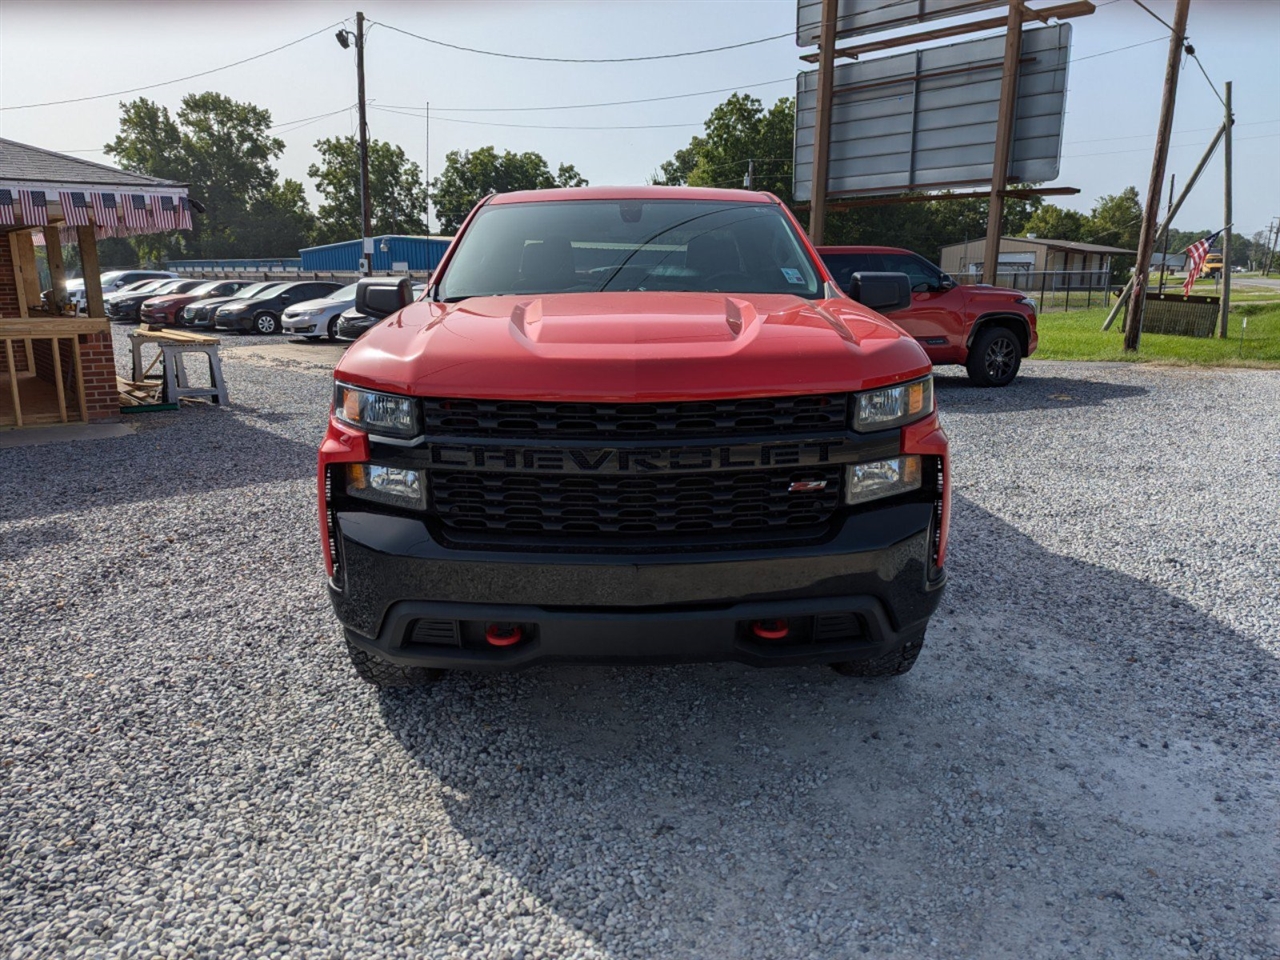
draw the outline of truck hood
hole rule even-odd
[[[344,382],[400,394],[491,399],[563,398],[567,400],[628,401],[779,395],[865,389],[928,373],[932,367],[922,349],[895,324],[846,298],[812,301],[788,295],[640,292],[479,297],[452,304],[417,301],[378,324],[349,349],[334,372]]]

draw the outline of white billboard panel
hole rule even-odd
[[[925,21],[957,16],[983,9],[1006,5],[1007,0],[839,0],[837,10],[837,39],[878,31],[887,30]],[[797,0],[797,46],[815,46],[819,41],[822,0]]]
[[[828,197],[886,194],[987,183],[992,181],[1005,37],[1000,36],[836,66],[828,175]],[[1048,182],[1058,178],[1071,33],[1069,23],[1024,31],[1010,171],[1010,182]],[[817,71],[798,75],[793,195],[798,202],[811,199]]]

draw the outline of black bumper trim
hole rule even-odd
[[[698,661],[729,659],[759,664],[817,662],[872,656],[927,620],[938,604],[945,577],[929,581],[932,504],[909,503],[851,515],[822,543],[715,551],[630,554],[528,553],[450,549],[435,540],[421,519],[356,511],[337,512],[339,574],[329,591],[336,612],[352,640],[372,652],[407,664],[503,668],[543,659]],[[743,620],[814,615],[822,613],[858,613],[868,625],[865,638],[846,651],[826,643],[814,650],[740,644],[738,634]],[[537,645],[479,650],[409,651],[401,649],[406,622],[414,619],[519,622],[535,625]],[[628,638],[617,652],[582,645],[582,634]]]
[[[347,629],[346,638],[366,652],[399,665],[434,668],[505,671],[550,662],[656,664],[733,661],[755,666],[794,666],[871,658],[883,655],[924,632],[925,620],[895,630],[879,601],[867,597],[740,603],[716,608],[687,610],[550,610],[540,607],[403,601],[393,606],[377,638],[369,638]],[[855,615],[863,627],[856,637],[820,643],[756,640],[742,629],[746,621],[787,619],[791,622],[827,613]],[[410,642],[415,620],[457,621],[474,633],[486,623],[518,623],[530,631],[526,639],[511,647],[470,648]]]

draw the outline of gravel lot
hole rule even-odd
[[[731,665],[627,669],[555,668],[497,677],[454,676],[429,691],[380,694],[353,677],[325,596],[313,502],[313,452],[324,427],[333,347],[229,337],[224,354],[233,407],[140,416],[129,438],[0,450],[0,957],[728,958],[1280,957],[1280,599],[1279,373],[1032,362],[1013,388],[982,392],[944,376],[938,394],[955,447],[957,492],[949,591],[914,673],[880,685],[846,679],[822,668],[757,671]]]

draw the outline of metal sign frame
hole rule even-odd
[[[855,197],[991,183],[993,179],[1005,36],[996,36],[835,67],[827,184],[829,197]],[[1023,31],[1009,180],[1046,183],[1059,176],[1071,31],[1069,23]],[[818,72],[809,70],[798,75],[794,167],[794,198],[801,202],[811,199]]]
[[[1006,5],[1009,0],[839,0],[837,12],[836,40],[863,34],[894,29],[927,21],[961,16],[972,12]],[[822,0],[797,0],[797,47],[818,45],[821,20]]]

